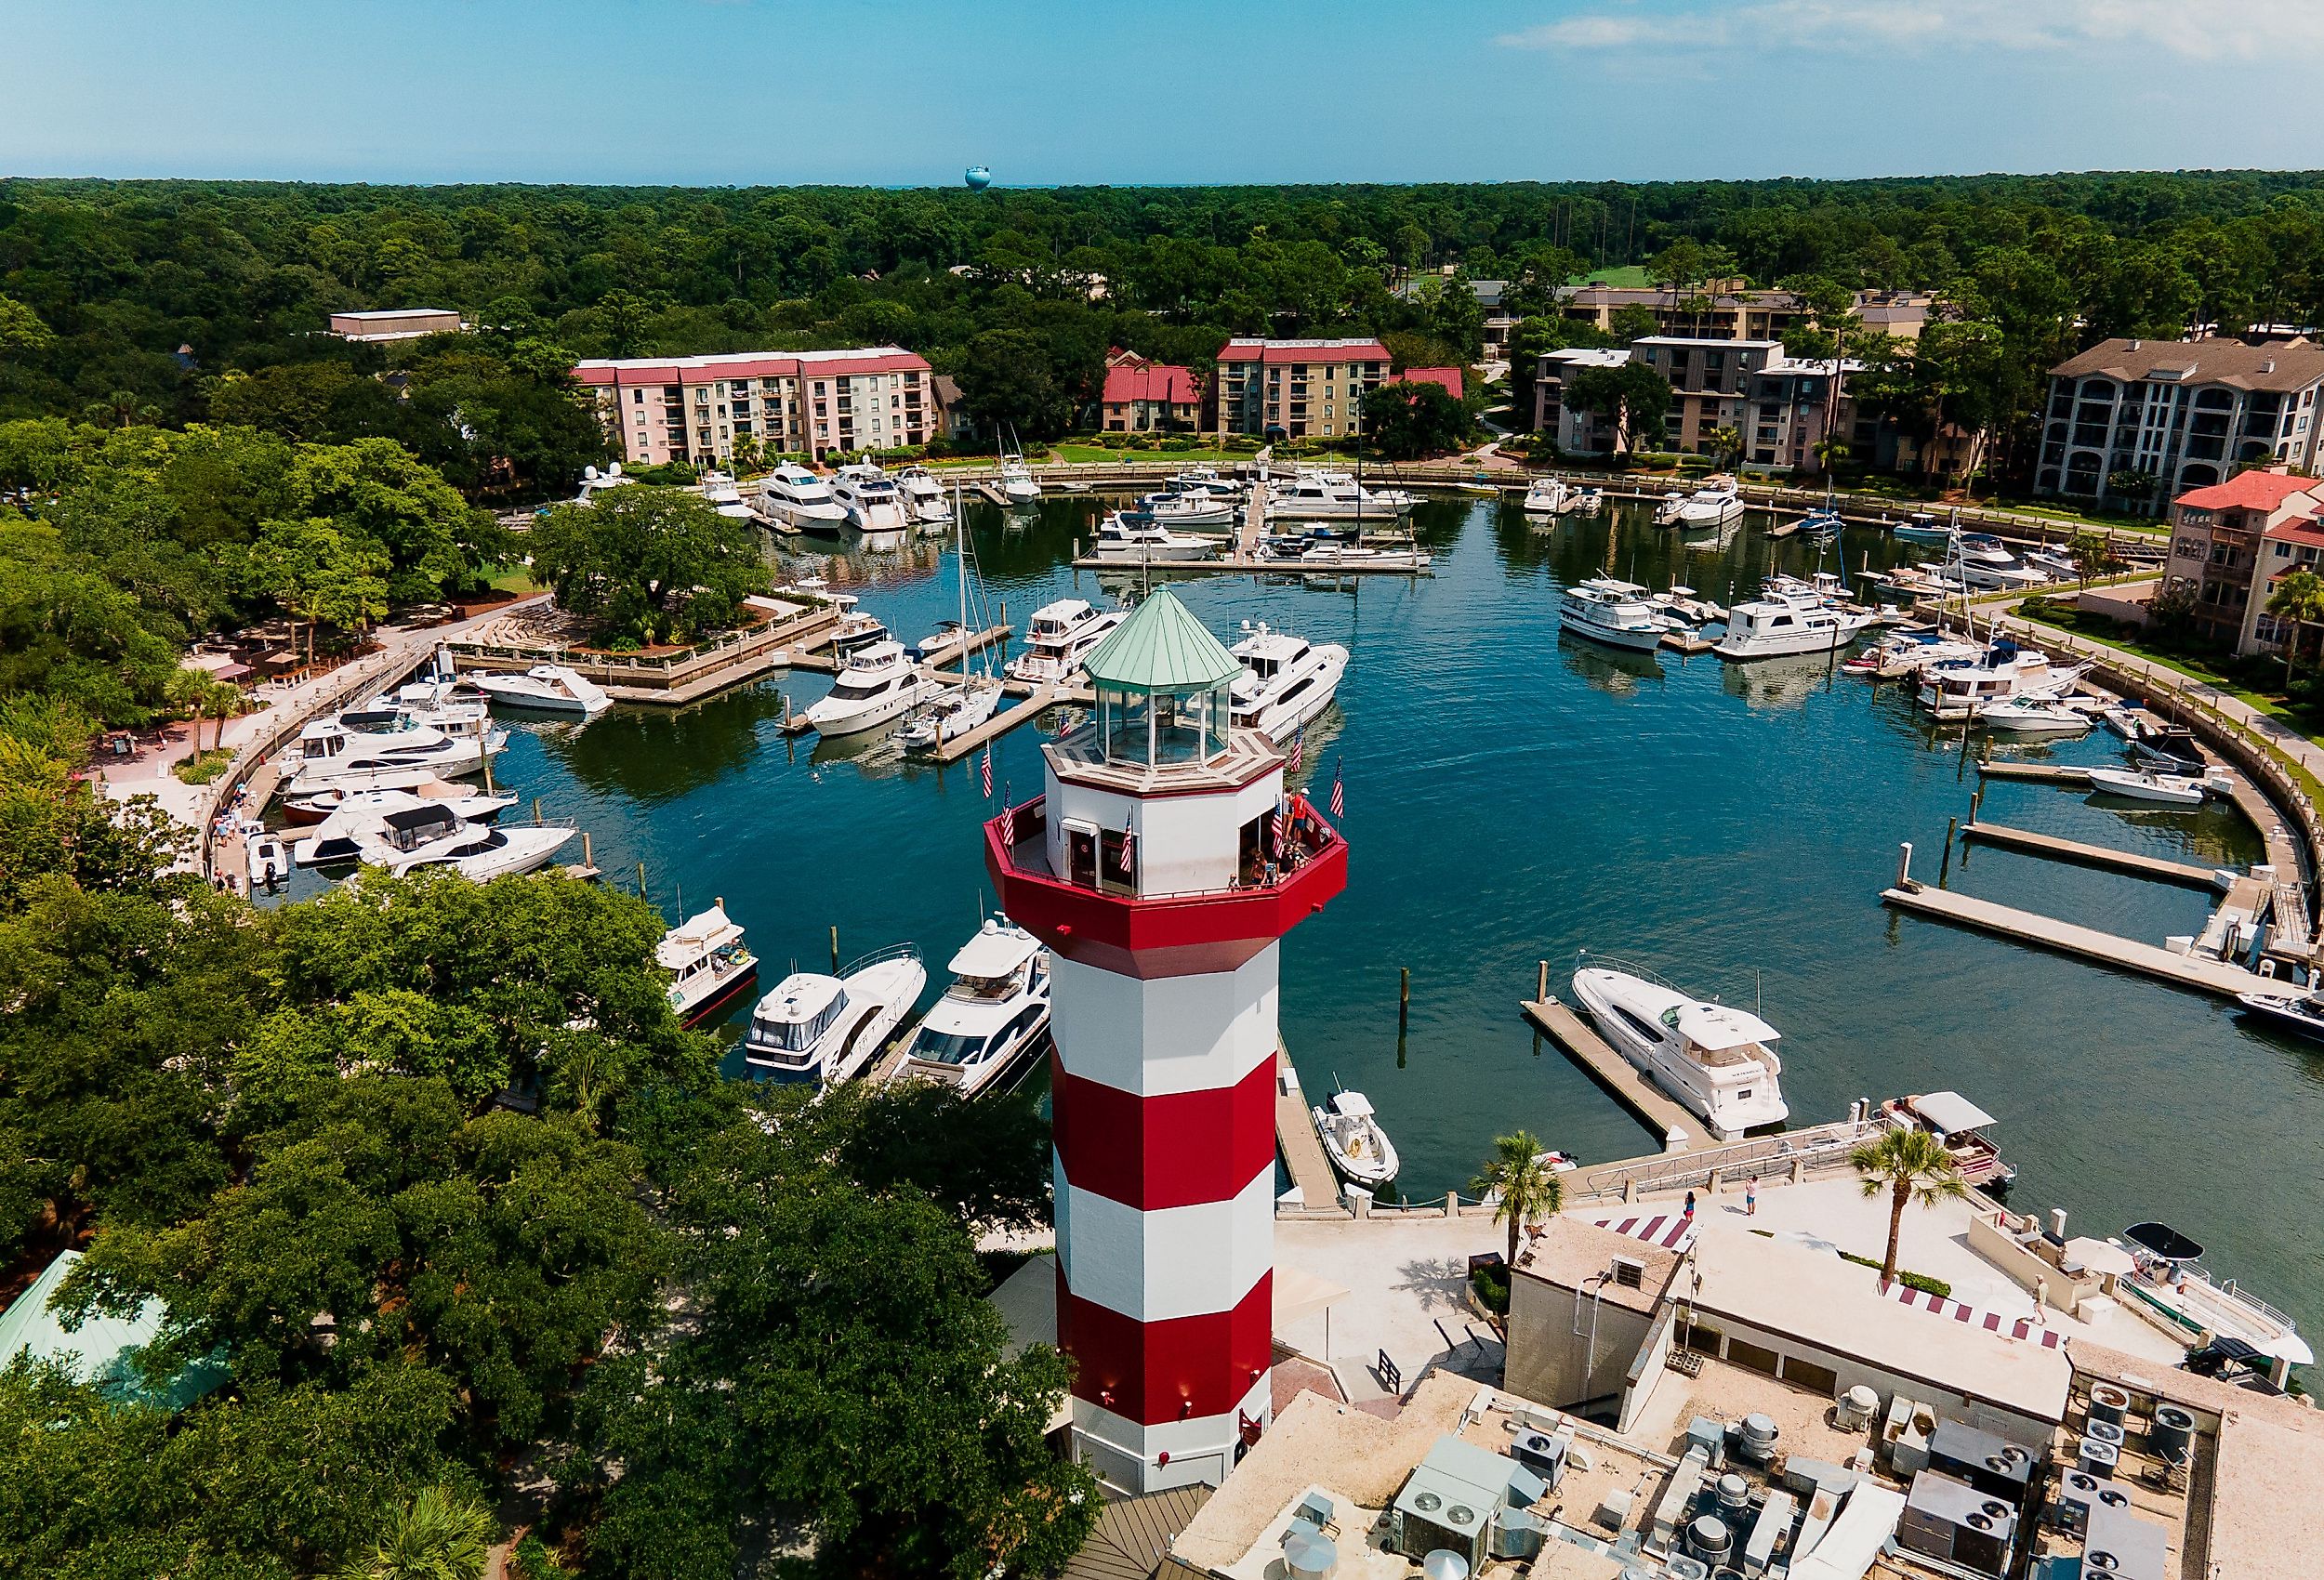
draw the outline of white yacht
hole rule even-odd
[[[1947,562],[1937,573],[1942,578],[1971,589],[2024,591],[2047,585],[2052,578],[2045,573],[2004,559],[2000,561],[1962,560]]]
[[[468,681],[449,677],[416,679],[370,702],[341,710],[336,718],[350,731],[366,733],[389,733],[429,727],[456,739],[479,739],[491,731],[489,700]]]
[[[931,528],[950,527],[954,515],[941,481],[924,466],[911,465],[895,473],[893,481],[905,503],[907,514],[917,525]]]
[[[2199,808],[2206,797],[2207,784],[2202,777],[2123,769],[2093,768],[2088,772],[2094,794],[2161,805]]]
[[[2190,1334],[2208,1334],[2207,1344],[2230,1339],[2251,1347],[2266,1363],[2259,1366],[2279,1389],[2287,1382],[2291,1367],[2314,1363],[2313,1348],[2298,1334],[2294,1319],[2243,1289],[2232,1278],[2220,1283],[2200,1262],[2205,1247],[2167,1225],[2149,1220],[2129,1226],[2122,1236],[2127,1244],[2110,1241],[2131,1256],[2134,1271],[2123,1285],[2127,1294],[2171,1314]]]
[[[1875,622],[1876,615],[1836,609],[1813,591],[1769,588],[1759,599],[1737,603],[1730,609],[1725,628],[1714,650],[1722,659],[1743,660],[1837,651]]]
[[[1233,503],[1240,499],[1243,490],[1242,484],[1219,473],[1215,467],[1208,466],[1193,466],[1184,468],[1165,481],[1174,493],[1202,495]]]
[[[585,467],[577,495],[574,503],[585,507],[592,504],[598,495],[614,489],[633,484],[638,480],[625,474],[620,462],[613,462],[601,472],[594,466]]]
[[[1673,490],[1667,493],[1657,505],[1652,520],[1656,526],[1674,526],[1679,522],[1689,496],[1679,491]]]
[[[668,998],[682,1025],[692,1026],[706,1019],[756,981],[759,961],[744,943],[744,930],[728,917],[721,900],[666,933],[656,949],[656,962],[669,977]]]
[[[1037,502],[1042,494],[1041,486],[1032,473],[1011,430],[1009,445],[1003,449],[1000,457],[1000,488],[1010,507],[1028,506]]]
[[[1524,498],[1522,508],[1527,515],[1549,515],[1565,514],[1573,492],[1564,481],[1552,476],[1542,476],[1533,480]]]
[[[1367,1099],[1360,1092],[1342,1090],[1336,1093],[1328,1106],[1314,1106],[1310,1113],[1332,1165],[1344,1180],[1360,1188],[1376,1191],[1393,1182],[1401,1164],[1397,1153]]]
[[[2045,653],[2003,644],[1990,649],[1976,663],[1937,662],[1922,669],[1916,700],[1940,719],[1956,720],[1973,717],[1979,703],[2024,694],[2051,700],[2065,695],[2088,669],[2088,665],[2053,665]]]
[[[826,1087],[852,1077],[875,1059],[916,1005],[926,985],[927,974],[916,950],[905,944],[852,962],[839,976],[794,971],[757,1004],[743,1047],[746,1066],[752,1078]]]
[[[423,769],[432,777],[458,777],[480,771],[487,755],[498,755],[508,743],[505,730],[474,736],[455,736],[430,726],[417,726],[378,732],[354,731],[336,718],[308,723],[286,755],[284,769],[287,795],[304,796],[331,785],[350,788],[368,787],[383,779]]]
[[[279,835],[261,827],[249,829],[244,836],[244,850],[247,877],[250,887],[271,889],[288,877],[291,868],[291,859]]]
[[[755,514],[745,501],[733,477],[722,471],[711,470],[702,476],[700,487],[703,499],[722,516],[746,520],[755,520]]]
[[[1741,520],[1746,508],[1740,496],[1736,480],[1729,475],[1709,479],[1705,484],[1681,502],[1673,520],[1684,529],[1723,527]]]
[[[1560,507],[1560,513],[1594,517],[1603,508],[1605,497],[1603,490],[1595,485],[1573,490]]]
[[[438,803],[420,808],[389,812],[379,818],[376,833],[360,841],[359,860],[363,864],[381,866],[399,877],[425,866],[445,866],[476,882],[530,872],[546,863],[578,831],[568,825],[521,825],[510,828],[464,822]]]
[[[1061,683],[1072,680],[1087,654],[1129,616],[1123,611],[1101,612],[1084,599],[1057,599],[1035,612],[1027,630],[1027,649],[1007,666],[1008,677],[1031,683]]]
[[[1409,514],[1419,502],[1418,495],[1397,489],[1367,489],[1351,474],[1301,467],[1288,482],[1277,483],[1270,491],[1267,508],[1271,515],[1295,520],[1375,520],[1387,524]]]
[[[827,480],[796,463],[778,464],[760,482],[760,509],[780,524],[793,530],[824,533],[837,533],[848,521],[847,508],[838,501]]]
[[[1286,547],[1277,539],[1262,543],[1260,557],[1274,565],[1306,572],[1325,573],[1347,570],[1420,571],[1432,565],[1432,555],[1412,546],[1386,546],[1322,538]]]
[[[848,523],[863,535],[867,548],[891,547],[901,543],[910,525],[904,496],[891,479],[874,464],[859,463],[840,467],[832,484],[834,496],[847,513]]]
[[[874,642],[849,654],[830,691],[805,710],[805,720],[819,735],[829,739],[864,732],[897,718],[932,698],[939,683],[923,678],[900,644],[891,639]]]
[[[897,744],[910,750],[931,750],[966,735],[993,718],[1004,698],[1001,684],[987,678],[971,679],[962,684],[949,687],[897,731]]]
[[[595,718],[612,706],[612,697],[569,665],[538,665],[521,674],[473,673],[469,678],[474,685],[495,703],[521,709]]]
[[[293,845],[291,854],[302,867],[344,864],[361,860],[363,840],[376,836],[388,815],[436,807],[456,823],[487,823],[519,799],[511,795],[470,795],[452,786],[444,786],[451,794],[429,796],[410,790],[378,788],[324,793],[315,800],[328,799],[328,808],[309,835]]]
[[[1277,744],[1288,743],[1295,731],[1321,715],[1331,704],[1351,656],[1346,647],[1329,643],[1314,644],[1262,624],[1246,623],[1243,637],[1230,651],[1244,671],[1234,681],[1230,692],[1233,725],[1258,730]]]
[[[1682,628],[1680,622],[1652,607],[1645,587],[1610,577],[1593,577],[1565,588],[1561,600],[1561,631],[1613,647],[1644,652],[1658,648],[1667,634]]]
[[[1656,1084],[1705,1121],[1716,1140],[1735,1140],[1752,1128],[1782,1123],[1789,1114],[1779,1086],[1780,1061],[1771,1047],[1780,1034],[1757,1016],[1712,1002],[1697,1001],[1647,973],[1586,965],[1573,975],[1573,992],[1608,1042]]]
[[[954,981],[913,1032],[904,1061],[890,1074],[892,1081],[925,1079],[951,1086],[965,1099],[989,1089],[1039,1048],[1050,1026],[1050,955],[1035,937],[1002,917],[988,919],[948,964]]]
[[[1235,524],[1236,507],[1231,498],[1190,491],[1143,495],[1136,509],[1159,524],[1175,529],[1230,528]]]
[[[2095,722],[2090,714],[2056,699],[2020,694],[1987,700],[1975,704],[1973,716],[1977,725],[1993,731],[2026,737],[2053,738],[2086,734]]]
[[[1099,527],[1089,551],[1095,558],[1122,560],[1135,563],[1204,560],[1215,558],[1220,545],[1216,539],[1175,532],[1146,513],[1117,512],[1108,516]]]

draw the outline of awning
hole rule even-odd
[[[1977,1130],[1998,1123],[1993,1117],[1956,1092],[1942,1091],[1911,1099],[1911,1106],[1931,1126],[1950,1134]]]
[[[1274,1326],[1278,1333],[1287,1324],[1315,1314],[1349,1297],[1351,1290],[1295,1268],[1278,1265],[1273,1276],[1272,1314]]]
[[[2135,1271],[2135,1259],[2120,1246],[2092,1237],[2076,1237],[2066,1242],[2063,1250],[2065,1259],[2096,1274],[2104,1275],[2129,1276]]]

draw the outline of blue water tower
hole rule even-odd
[[[968,167],[964,173],[965,185],[971,191],[983,191],[990,185],[993,174],[987,165],[976,165]]]

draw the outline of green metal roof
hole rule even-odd
[[[1084,668],[1093,683],[1112,688],[1148,691],[1197,691],[1230,683],[1240,671],[1240,665],[1222,643],[1186,610],[1167,586],[1153,591],[1085,660]]]
[[[158,1336],[166,1310],[160,1299],[150,1299],[128,1320],[94,1314],[70,1333],[48,1309],[49,1301],[82,1254],[69,1249],[59,1254],[27,1290],[0,1314],[0,1367],[26,1350],[37,1361],[65,1360],[77,1381],[96,1384],[114,1398],[180,1410],[224,1381],[228,1375],[222,1353],[190,1364],[164,1388],[152,1388],[132,1363],[133,1355]]]

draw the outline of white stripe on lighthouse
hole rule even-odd
[[[1074,1295],[1144,1323],[1232,1310],[1274,1265],[1274,1173],[1271,1167],[1229,1200],[1143,1213],[1069,1185],[1059,1170],[1054,1205],[1061,1268]]]
[[[1273,942],[1237,970],[1142,981],[1058,956],[1054,961],[1053,1027],[1060,1062],[1073,1074],[1142,1096],[1231,1087],[1277,1051],[1277,990],[1280,945]]]

